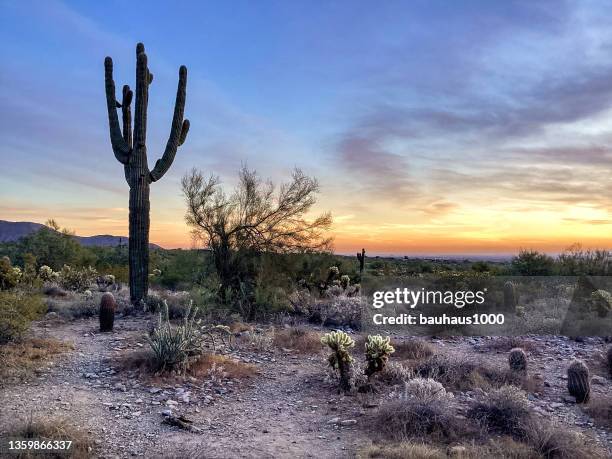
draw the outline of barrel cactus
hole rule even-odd
[[[390,356],[395,350],[390,343],[390,338],[388,337],[384,338],[378,334],[373,336],[369,335],[366,340],[365,347],[367,366],[364,373],[369,377],[373,375],[374,373],[383,371]]]
[[[328,360],[331,367],[338,371],[340,379],[340,389],[346,392],[350,391],[351,385],[350,377],[351,375],[351,367],[353,360],[348,351],[350,348],[354,347],[355,343],[353,339],[347,334],[341,331],[334,331],[324,335],[321,339],[321,343],[328,346],[333,351]]]
[[[101,300],[99,313],[100,331],[103,332],[109,332],[113,330],[115,312],[116,308],[116,303],[114,297],[111,292],[107,292],[102,295]]]
[[[508,281],[504,283],[503,291],[504,303],[504,309],[507,311],[515,311],[518,304],[518,298],[515,285],[512,281]]]
[[[515,348],[510,351],[508,359],[510,368],[513,371],[518,372],[522,372],[526,371],[527,367],[527,356],[524,350],[520,348]]]
[[[585,403],[589,401],[590,393],[590,375],[589,370],[585,363],[582,360],[574,359],[568,368],[567,372],[568,380],[568,390],[570,394],[575,397],[577,403]]]

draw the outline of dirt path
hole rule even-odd
[[[0,435],[13,425],[16,419],[25,420],[31,412],[34,418],[62,418],[88,432],[95,441],[96,456],[106,458],[139,456],[150,457],[351,457],[362,440],[356,425],[340,426],[327,420],[337,417],[341,420],[357,420],[363,411],[353,409],[355,403],[343,403],[333,389],[323,381],[324,365],[321,357],[304,357],[281,351],[272,354],[235,351],[233,357],[257,365],[261,374],[250,380],[215,384],[192,381],[170,386],[142,383],[124,372],[117,372],[116,358],[127,350],[144,346],[143,331],[148,329],[148,319],[119,319],[112,334],[99,334],[96,320],[83,320],[67,323],[43,323],[33,327],[36,335],[74,342],[74,349],[26,383],[0,390],[0,404],[3,408]],[[201,432],[195,433],[162,424],[164,409],[187,416]]]

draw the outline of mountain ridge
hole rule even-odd
[[[39,230],[46,226],[39,223],[23,221],[15,222],[4,220],[0,220],[0,243],[5,242],[15,242],[26,236]],[[75,235],[73,236],[82,246],[89,247],[93,246],[106,247],[114,247],[123,244],[129,243],[129,238],[125,236],[117,236],[106,234],[100,234],[102,235],[82,236]],[[162,249],[162,247],[156,244],[150,243],[150,248],[155,249]]]

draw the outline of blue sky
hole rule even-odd
[[[178,181],[193,166],[218,175],[230,187],[242,162],[266,176],[281,181],[295,165],[320,179],[321,195],[317,210],[331,210],[336,220],[334,231],[339,252],[367,245],[380,253],[511,252],[527,246],[555,252],[575,241],[600,246],[609,244],[610,185],[608,167],[611,155],[612,47],[611,11],[604,2],[421,1],[355,2],[308,1],[300,2],[124,2],[0,1],[0,13],[0,131],[3,138],[0,219],[42,221],[51,216],[82,234],[127,233],[127,185],[110,149],[103,86],[103,61],[106,54],[114,57],[116,85],[134,84],[136,42],[144,41],[155,78],[150,93],[148,140],[149,165],[161,155],[169,130],[179,65],[189,68],[186,115],[192,128],[169,173],[152,187],[152,240],[170,246],[190,245]]]

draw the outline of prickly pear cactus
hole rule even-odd
[[[102,295],[101,300],[99,313],[100,331],[103,332],[109,332],[113,330],[114,323],[114,319],[116,307],[116,303],[114,297],[111,292],[107,292]]]
[[[518,304],[518,298],[516,290],[516,287],[513,282],[507,281],[504,285],[503,291],[504,301],[504,309],[507,311],[515,311]]]
[[[522,372],[526,371],[527,367],[527,356],[524,350],[520,348],[515,348],[510,351],[508,359],[509,363],[509,366],[512,371],[518,372]]]
[[[568,382],[568,390],[570,394],[575,397],[577,403],[584,403],[588,402],[590,395],[590,373],[588,368],[582,360],[574,359],[567,370]]]
[[[340,389],[346,392],[350,391],[351,385],[350,379],[351,371],[351,365],[353,360],[348,351],[350,348],[354,347],[355,343],[353,339],[347,334],[341,331],[335,331],[325,334],[321,339],[321,343],[328,346],[333,351],[328,360],[330,366],[339,372],[340,380]]]
[[[390,337],[383,338],[381,335],[368,335],[365,345],[365,350],[367,365],[365,373],[368,377],[377,372],[381,372],[385,367],[389,357],[395,350],[390,343]]]

